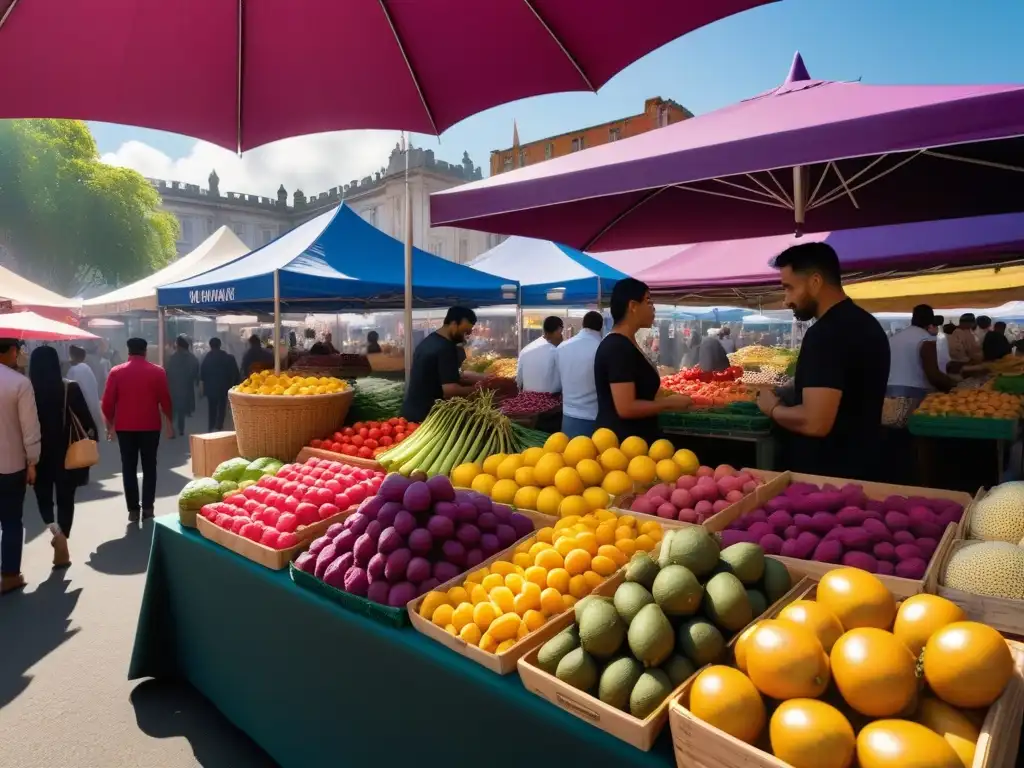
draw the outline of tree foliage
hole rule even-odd
[[[175,243],[179,236],[179,223],[172,214],[159,210],[160,195],[138,172],[101,163],[93,136],[83,121],[42,119],[0,121],[0,230],[8,230],[20,270],[26,277],[68,297],[90,286],[103,283],[117,285],[137,280],[166,265],[175,256]]]

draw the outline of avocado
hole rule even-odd
[[[633,582],[639,584],[650,592],[660,567],[646,552],[640,551],[633,555],[626,568],[625,578],[627,582]],[[667,538],[671,531],[665,534]]]
[[[665,672],[674,688],[680,685],[696,672],[696,666],[686,657],[678,654],[674,654],[661,666],[661,670]]]
[[[631,714],[640,719],[644,719],[654,712],[673,690],[674,686],[665,672],[660,669],[648,669],[638,679],[631,692],[629,701]]]
[[[741,581],[732,573],[719,573],[710,579],[705,587],[704,612],[711,621],[721,629],[734,634],[752,621],[753,613],[746,591]]]
[[[640,584],[629,581],[625,581],[617,588],[613,598],[614,605],[621,619],[628,626],[640,609],[656,601],[649,591]]]
[[[712,624],[703,618],[695,618],[681,625],[677,632],[677,651],[686,657],[699,667],[716,662],[720,657],[725,646],[725,640],[721,632]]]
[[[590,692],[597,683],[598,675],[597,666],[593,658],[581,648],[575,648],[559,660],[555,674],[558,679],[585,692]]]
[[[671,655],[675,642],[675,635],[671,625],[660,607],[654,603],[642,607],[630,624],[627,635],[629,647],[635,657],[646,667],[657,667]]]
[[[540,668],[550,674],[554,674],[561,659],[571,651],[580,646],[580,643],[577,626],[573,624],[565,630],[561,631],[541,646],[537,658],[537,663]]]
[[[611,602],[611,599],[607,597],[595,595],[588,595],[581,599],[575,604],[574,609],[575,619],[577,624],[581,623],[582,618],[587,606],[600,601]]]
[[[598,696],[601,701],[620,710],[628,711],[631,693],[637,681],[644,672],[643,665],[630,656],[622,656],[609,663],[600,676],[598,688]]]
[[[750,604],[753,617],[756,618],[766,612],[768,607],[767,599],[762,592],[756,589],[747,589],[746,592]]]
[[[725,563],[737,578],[746,585],[752,585],[759,581],[764,573],[765,563],[764,551],[759,545],[746,542],[740,542],[723,549],[719,556],[721,561]]]
[[[679,565],[669,565],[660,571],[654,583],[652,593],[654,599],[667,616],[688,616],[693,614],[699,609],[704,590],[697,578],[687,567]]]
[[[719,546],[714,536],[699,525],[685,528],[676,530],[673,534],[668,545],[662,544],[660,563],[663,569],[669,565],[680,565],[688,568],[698,578],[711,573],[719,563]]]
[[[620,648],[625,638],[626,625],[620,618],[614,605],[604,600],[598,600],[588,605],[579,623],[579,634],[582,648],[589,654],[599,659],[611,658]]]
[[[769,605],[773,604],[789,591],[792,587],[792,578],[787,568],[782,562],[771,557],[765,557],[763,580],[763,590]]]

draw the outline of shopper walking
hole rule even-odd
[[[199,363],[191,349],[191,342],[183,333],[177,337],[175,343],[175,351],[165,363],[165,368],[172,404],[177,434],[184,437],[186,418],[195,413],[196,399],[195,395],[200,375]]]
[[[223,349],[220,338],[213,337],[209,342],[210,350],[201,362],[199,375],[203,393],[208,403],[208,431],[217,431],[224,429],[228,399],[228,391],[240,381],[239,369],[234,357]]]
[[[25,580],[21,572],[23,540],[23,502],[27,485],[34,485],[36,478],[36,467],[40,453],[40,429],[33,391],[29,380],[16,371],[19,349],[18,341],[7,338],[0,340],[0,596],[25,587]]]
[[[98,383],[92,370],[85,361],[86,353],[82,347],[72,344],[69,349],[69,359],[71,364],[67,372],[67,379],[77,383],[86,402],[94,423],[97,427],[103,423]]]
[[[170,395],[165,370],[146,360],[147,341],[138,337],[127,341],[128,361],[111,370],[102,402],[102,409],[109,439],[117,439],[121,456],[124,493],[130,522],[137,522],[141,511],[144,518],[153,518],[156,490],[157,460],[162,414],[166,420],[166,433],[169,440],[174,438]],[[140,500],[137,472],[140,459],[143,473],[142,495]]]
[[[274,368],[274,354],[263,346],[258,335],[254,334],[249,337],[247,351],[243,354],[241,362],[241,376],[245,378],[258,371]]]
[[[73,522],[76,489],[88,483],[89,468],[67,469],[65,463],[68,446],[82,432],[91,439],[96,440],[98,429],[78,382],[64,380],[61,375],[59,359],[55,348],[43,346],[33,350],[30,360],[30,375],[41,432],[41,448],[34,490],[40,515],[51,533],[51,545],[54,549],[53,568],[64,568],[71,564],[68,542]],[[53,510],[56,497],[56,518]]]

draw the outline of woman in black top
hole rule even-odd
[[[647,284],[632,278],[619,280],[613,290],[610,305],[614,325],[611,332],[602,340],[595,355],[594,370],[598,409],[596,426],[612,429],[621,441],[630,436],[638,436],[650,442],[658,438],[658,414],[664,411],[688,410],[692,403],[691,398],[681,395],[657,396],[660,386],[660,376],[638,346],[635,337],[637,330],[653,326],[655,312]]]
[[[63,568],[71,564],[67,540],[70,534],[73,521],[76,489],[88,482],[89,468],[69,470],[64,467],[65,457],[73,432],[73,416],[77,418],[89,438],[96,440],[97,428],[81,390],[76,382],[63,380],[57,353],[53,347],[44,346],[33,350],[30,361],[30,378],[33,388],[41,431],[41,451],[34,490],[40,514],[53,536],[51,544],[54,548],[53,568]],[[56,523],[54,516],[54,494],[57,508]]]

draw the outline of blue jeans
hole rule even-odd
[[[570,438],[578,436],[591,436],[595,430],[595,420],[582,419],[569,416],[563,414],[562,421],[562,431]]]
[[[24,532],[23,523],[23,505],[26,489],[26,471],[22,470],[13,474],[0,474],[0,575],[19,575],[21,567]]]

